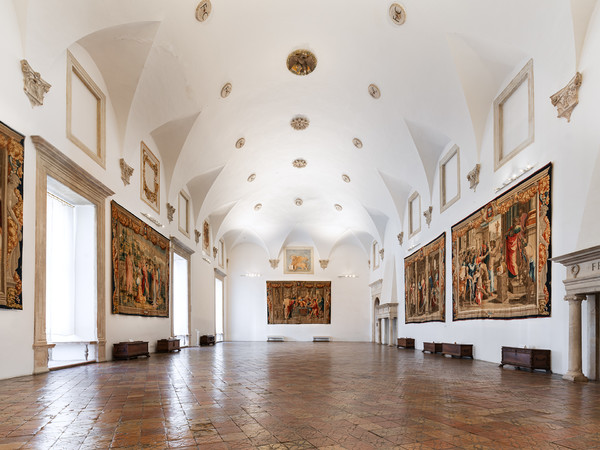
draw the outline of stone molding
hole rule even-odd
[[[550,97],[552,105],[557,108],[557,118],[566,118],[569,123],[573,109],[578,105],[578,91],[582,83],[582,75],[578,71],[573,78],[569,82],[566,86],[554,94]]]

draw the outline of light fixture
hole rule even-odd
[[[247,273],[240,275],[243,277],[256,278],[261,277],[261,274],[259,273]]]
[[[420,241],[419,243],[414,244],[407,249],[407,252],[409,252],[413,250],[419,246],[420,245]]]
[[[343,275],[338,275],[338,278],[358,278],[358,275],[354,274],[341,274]]]
[[[155,218],[149,214],[145,213],[146,212],[141,212],[141,214],[157,226],[161,228],[164,228],[164,225]]]
[[[520,178],[532,169],[533,169],[534,166],[530,164],[529,163],[526,167],[522,168],[517,172],[513,173],[511,176],[504,180],[504,181],[501,186],[497,187],[494,192],[498,192],[500,191]]]

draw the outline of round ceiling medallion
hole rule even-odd
[[[212,8],[212,6],[210,0],[202,0],[198,5],[196,9],[196,19],[200,22],[204,22],[209,16],[211,12]]]
[[[405,23],[406,17],[406,12],[403,6],[394,2],[389,9],[389,15],[393,22],[397,25],[401,25]]]
[[[292,164],[294,168],[302,168],[306,167],[307,163],[308,162],[304,159],[299,158],[299,159],[294,160]]]
[[[296,198],[294,203],[295,203],[296,206],[301,206],[303,204],[303,200],[300,198]]]
[[[221,92],[221,97],[224,98],[228,97],[230,94],[232,90],[232,85],[231,83],[227,83],[222,87]]]
[[[254,207],[254,210],[257,211],[261,209],[262,208],[262,204],[261,203],[257,203]]]
[[[342,177],[343,181],[347,183],[350,183],[351,179],[350,178],[347,174],[343,174]]]
[[[369,94],[375,99],[376,99],[380,98],[381,94],[381,93],[378,87],[374,84],[370,84],[368,88]]]
[[[308,118],[303,116],[296,116],[291,120],[290,124],[293,129],[298,130],[304,130],[308,127],[310,122]]]
[[[311,73],[315,70],[317,64],[317,60],[314,54],[308,50],[296,50],[288,55],[287,62],[287,67],[289,71],[297,75],[302,76],[307,75]]]
[[[236,148],[241,149],[245,144],[245,138],[240,138],[236,141],[235,146]]]
[[[363,147],[363,144],[361,140],[357,138],[353,138],[353,140],[352,141],[355,147],[360,149],[361,148]]]
[[[335,204],[334,206],[337,211],[342,211],[343,208],[342,207],[340,204]]]
[[[247,181],[249,182],[253,182],[256,178],[256,174],[254,173],[253,173],[248,177]]]

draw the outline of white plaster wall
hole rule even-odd
[[[226,303],[225,326],[225,340],[236,341],[265,341],[269,335],[281,336],[290,341],[312,341],[313,336],[331,336],[334,341],[370,341],[370,315],[368,279],[368,272],[364,250],[351,245],[343,245],[336,248],[330,255],[328,269],[321,269],[318,262],[320,256],[314,251],[315,273],[312,275],[301,275],[283,274],[283,264],[281,260],[277,269],[272,269],[268,261],[268,256],[262,248],[253,244],[241,244],[232,249],[229,275],[229,295]],[[291,325],[267,325],[266,280],[314,280],[331,281],[332,287],[331,324]],[[354,273],[358,278],[339,278],[338,275]],[[242,276],[247,273],[260,273],[261,277],[254,278]],[[295,243],[289,245],[302,245],[302,243]]]

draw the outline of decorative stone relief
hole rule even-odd
[[[363,147],[363,144],[361,140],[357,138],[353,138],[353,140],[352,141],[355,147],[360,149],[361,148]]]
[[[197,229],[194,230],[195,240],[196,244],[198,244],[200,240],[201,234],[201,232]]]
[[[390,17],[395,24],[397,25],[401,25],[405,23],[406,17],[406,12],[403,6],[396,3],[394,3],[390,6],[389,11],[389,13]]]
[[[570,121],[570,117],[573,110],[578,103],[578,90],[582,82],[582,75],[578,71],[576,74],[569,82],[566,86],[554,94],[550,98],[553,106],[557,107],[558,117],[565,117],[569,123]]]
[[[349,176],[345,174],[343,174],[342,177],[343,181],[347,183],[350,183],[351,180]]]
[[[24,91],[30,100],[32,107],[43,105],[44,96],[50,89],[51,85],[41,78],[40,74],[34,71],[26,60],[24,58],[21,62],[21,67],[24,78]]]
[[[302,168],[306,167],[307,163],[308,162],[304,159],[299,158],[299,159],[294,160],[292,164],[294,168]]]
[[[403,245],[404,233],[405,232],[400,232],[397,236],[399,243],[400,247],[401,246]]]
[[[297,50],[289,54],[287,61],[287,67],[289,71],[297,75],[302,76],[307,75],[313,72],[317,64],[317,60],[314,54],[308,50]]]
[[[297,116],[293,118],[292,119],[290,123],[291,127],[296,130],[304,130],[308,127],[310,123],[308,118],[303,116]]]
[[[232,90],[232,85],[231,83],[227,83],[222,87],[221,92],[221,97],[224,98],[228,97],[230,94]]]
[[[384,259],[384,250],[383,248],[379,250],[379,252],[382,262]]]
[[[169,203],[166,204],[167,212],[167,217],[170,224],[173,220],[176,209],[174,206]]]
[[[134,171],[133,167],[129,166],[122,157],[120,160],[121,178],[125,186],[130,184],[130,178],[132,175]]]
[[[381,95],[381,93],[378,87],[374,84],[370,84],[368,88],[369,94],[375,99],[379,99]]]
[[[474,168],[467,174],[467,180],[468,180],[470,184],[470,188],[474,190],[475,191],[477,186],[479,183],[479,177],[481,165],[480,164],[476,164]]]
[[[257,211],[261,209],[262,208],[262,204],[261,203],[257,203],[254,207],[254,210]]]
[[[431,222],[432,216],[433,207],[431,206],[428,207],[428,208],[423,214],[426,220],[426,224],[428,225],[429,228]]]
[[[322,269],[326,269],[328,267],[329,261],[328,259],[322,259],[324,260],[319,260],[320,265]]]
[[[237,149],[241,149],[245,144],[245,138],[241,137],[243,138],[240,138],[236,141],[235,146]]]
[[[256,174],[254,173],[252,173],[247,179],[248,182],[253,182],[256,178]]]
[[[198,5],[196,9],[196,19],[200,22],[204,22],[209,16],[211,12],[212,8],[212,6],[210,0],[202,0]]]
[[[216,259],[217,257],[218,252],[218,248],[217,247],[213,247],[212,251],[213,253],[213,258]]]
[[[275,269],[277,268],[280,261],[279,259],[269,259],[269,262],[271,266],[271,268]]]
[[[335,204],[334,206],[337,211],[342,211],[343,207],[339,204]]]
[[[296,206],[302,206],[303,202],[304,201],[300,198],[296,198],[294,203],[295,203]]]
[[[369,270],[370,270],[371,266],[371,261],[369,260],[367,261]]]

